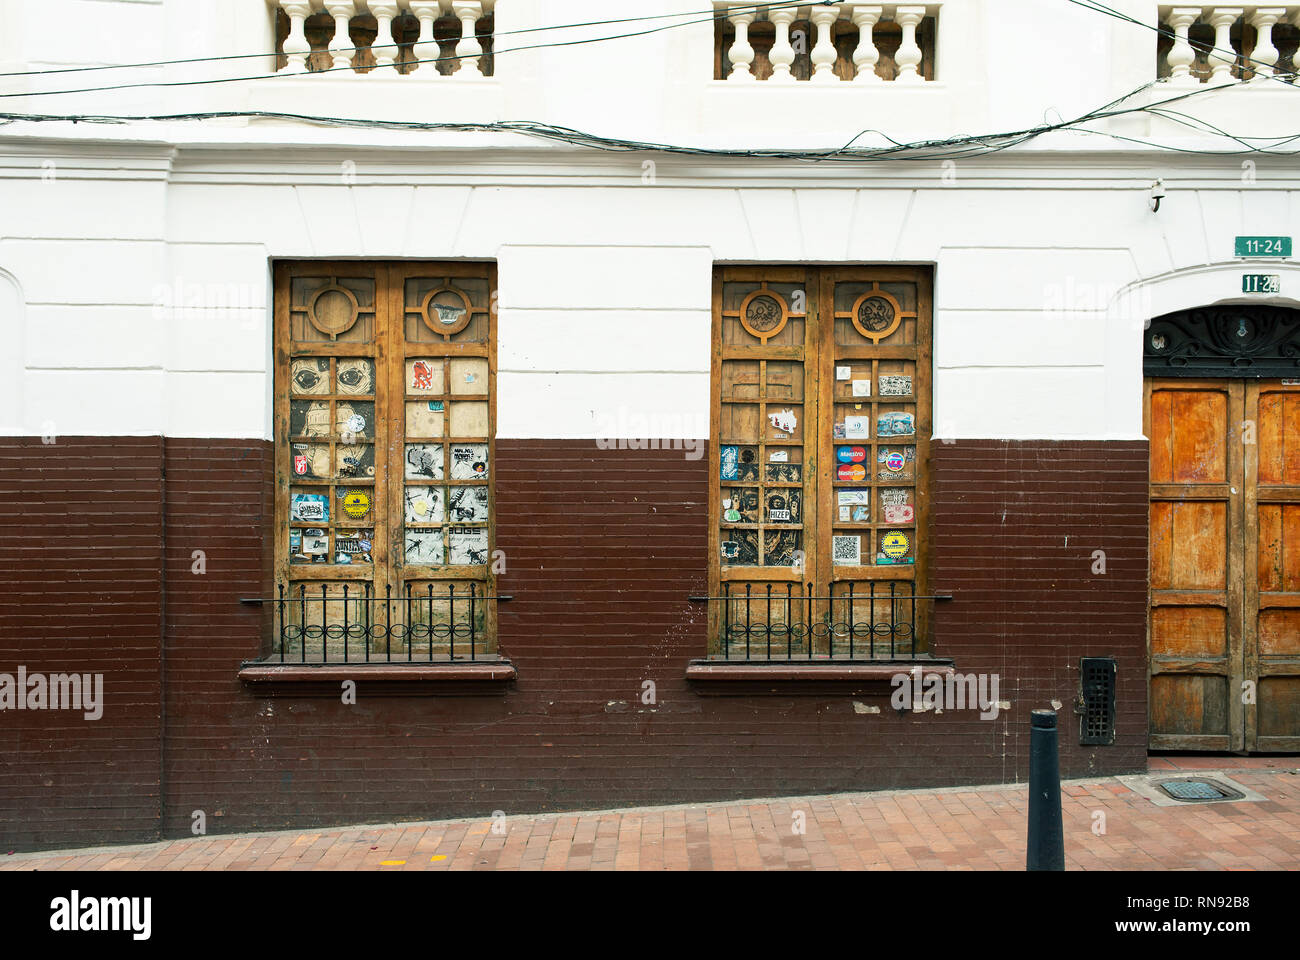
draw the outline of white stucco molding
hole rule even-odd
[[[1232,303],[1248,303],[1300,308],[1300,262],[1242,259],[1189,267],[1137,280],[1120,289],[1108,305],[1106,313],[1106,422],[1115,438],[1142,438],[1143,334],[1152,319],[1178,310]],[[1254,295],[1241,293],[1241,276],[1247,273],[1275,274],[1281,277],[1282,295]]]

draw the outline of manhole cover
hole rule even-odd
[[[1243,794],[1214,781],[1193,779],[1164,780],[1158,784],[1165,793],[1176,800],[1183,801],[1200,802],[1234,799],[1241,799]]]

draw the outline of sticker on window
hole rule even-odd
[[[299,493],[291,495],[290,506],[290,516],[292,521],[311,523],[329,523],[329,500],[327,495]]]
[[[868,439],[870,436],[870,417],[866,416],[846,416],[845,421],[845,439]]]
[[[488,561],[488,530],[481,528],[450,528],[449,533],[449,562],[453,565],[485,565]]]
[[[912,563],[913,559],[909,554],[911,550],[911,540],[904,531],[888,531],[881,534],[879,550],[876,560],[876,564],[903,564]]]
[[[444,476],[443,463],[443,447],[439,444],[407,444],[405,474],[407,479],[421,479],[442,480]]]
[[[881,415],[877,422],[877,437],[902,436],[907,436],[915,433],[914,416],[910,413],[894,412]]]
[[[456,445],[451,447],[450,459],[451,463],[451,480],[467,480],[486,479],[488,475],[488,446],[484,444],[474,444],[470,445]]]
[[[720,479],[725,481],[738,479],[739,451],[738,446],[725,445],[720,448]]]
[[[408,531],[404,536],[405,548],[404,552],[406,563],[411,564],[440,565],[444,563],[444,552],[443,537],[441,531]]]
[[[892,375],[888,376],[882,375],[877,379],[880,396],[909,396],[912,392],[912,380],[911,376]]]
[[[768,418],[772,425],[775,429],[789,434],[793,434],[797,427],[797,417],[794,409],[786,409],[769,412]]]
[[[439,524],[445,521],[443,493],[442,488],[409,486],[405,494],[405,519],[407,524]]]
[[[860,565],[860,553],[861,537],[856,535],[850,536],[837,535],[832,537],[832,560],[835,565]]]
[[[448,517],[451,522],[483,522],[487,520],[489,512],[488,491],[486,486],[461,487],[451,487],[448,505]]]

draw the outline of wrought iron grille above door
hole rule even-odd
[[[1144,374],[1150,377],[1300,378],[1300,310],[1259,304],[1229,304],[1173,312],[1152,320],[1144,338]]]

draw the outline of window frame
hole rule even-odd
[[[912,584],[911,594],[926,598],[931,578],[933,551],[932,497],[933,311],[933,275],[930,267],[905,265],[792,264],[719,264],[714,265],[711,320],[710,396],[709,566],[708,585],[709,607],[707,653],[710,660],[738,657],[723,644],[723,589],[728,584],[773,585],[774,603],[785,601],[786,584],[796,585],[796,598],[812,598],[812,621],[828,619],[835,603],[820,598],[846,584]],[[733,484],[721,478],[721,448],[734,442],[722,436],[723,364],[738,354],[723,345],[724,283],[789,282],[799,275],[806,298],[804,339],[801,349],[785,353],[805,364],[803,463],[804,564],[795,577],[787,567],[723,566],[721,552],[724,489]],[[914,479],[895,484],[913,487],[914,518],[912,524],[884,524],[878,494],[873,493],[869,526],[861,529],[869,562],[854,566],[833,564],[830,539],[839,523],[835,510],[836,446],[861,445],[867,446],[872,467],[865,484],[875,491],[891,484],[881,479],[874,460],[879,446],[916,446]],[[848,360],[910,360],[913,380],[911,398],[885,405],[915,404],[915,434],[908,440],[891,443],[878,436],[879,362],[872,362],[870,407],[872,428],[869,440],[834,439],[836,364]],[[835,336],[835,283],[914,284],[916,335],[912,346],[838,345]],[[913,564],[882,564],[875,562],[881,529],[909,527],[915,540]],[[930,656],[931,600],[918,600],[915,606],[915,642],[910,645],[909,657]],[[810,653],[799,658],[844,660]],[[744,659],[765,660],[764,656],[747,651]]]
[[[273,263],[272,395],[273,408],[274,506],[271,526],[274,543],[272,577],[277,595],[282,587],[296,601],[298,584],[368,583],[375,602],[385,602],[385,628],[416,620],[402,587],[420,581],[454,586],[458,608],[464,591],[477,584],[482,602],[482,626],[475,658],[497,658],[496,487],[497,363],[497,266],[493,261],[343,261],[286,259]],[[289,553],[290,491],[304,483],[293,471],[294,444],[304,442],[290,434],[291,401],[311,398],[292,392],[292,360],[304,356],[373,357],[375,366],[373,443],[375,472],[370,520],[373,530],[371,564],[335,564],[332,540],[329,563],[293,563]],[[442,436],[428,439],[444,447],[442,479],[427,483],[444,490],[443,565],[406,563],[404,497],[408,482],[405,469],[406,446],[424,438],[407,436],[406,404],[430,398],[443,400]],[[375,290],[373,339],[367,341],[305,342],[292,340],[290,304],[295,278],[373,278]],[[485,316],[486,340],[473,341],[437,340],[407,340],[407,322],[419,309],[406,302],[407,281],[466,277],[486,286],[486,306],[471,308],[471,318]],[[449,497],[454,486],[486,485],[488,508],[485,564],[450,565],[450,530],[458,525],[451,519]],[[464,393],[459,402],[487,402],[487,437],[457,438],[451,434],[453,389],[449,374],[455,358],[483,358],[488,378],[486,396]],[[452,480],[451,447],[461,442],[487,445],[488,471],[485,480]],[[442,394],[410,395],[406,381],[408,360],[423,357],[444,360]],[[389,655],[377,654],[373,666],[408,659],[408,646],[394,654],[391,643],[402,638],[386,628],[382,644]],[[337,511],[336,488],[350,484],[339,476],[332,453],[329,479],[316,483],[331,496],[331,509]],[[443,653],[435,660],[432,642],[426,663],[461,663],[471,644],[457,633],[454,662]],[[318,663],[335,663],[331,648]],[[285,610],[276,611],[283,633]]]

